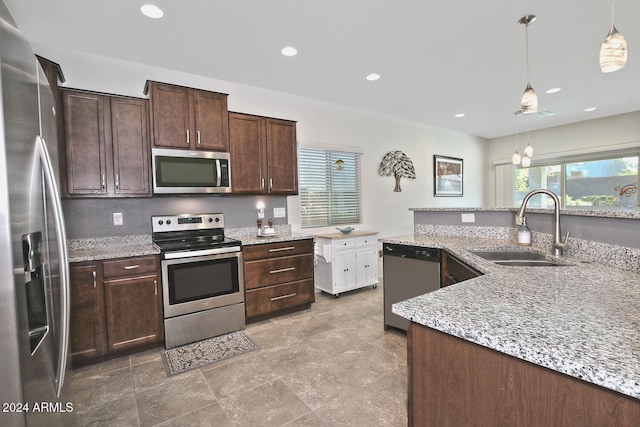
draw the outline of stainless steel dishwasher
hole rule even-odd
[[[430,248],[406,245],[384,243],[383,249],[384,326],[386,330],[390,326],[407,331],[410,321],[392,312],[392,304],[440,289],[440,270],[441,250],[436,248]]]

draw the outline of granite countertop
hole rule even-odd
[[[68,248],[69,262],[79,262],[148,255],[160,253],[160,249],[151,242],[151,235],[126,235],[128,236],[105,237],[74,239],[67,240]]]
[[[277,233],[274,235],[269,236],[247,235],[229,235],[229,237],[235,238],[241,241],[243,246],[263,244],[298,240],[313,239],[314,237],[313,235],[301,233],[293,232],[283,232],[281,233]]]
[[[585,381],[640,399],[640,274],[596,263],[586,263],[577,258],[563,257],[562,261],[571,265],[556,267],[511,267],[498,265],[472,254],[469,250],[517,246],[508,240],[449,237],[416,234],[379,239],[386,243],[397,243],[445,249],[485,274],[485,275],[414,298],[393,305],[393,312],[417,323]]]
[[[69,262],[79,262],[158,254],[162,251],[152,243],[151,235],[127,235],[125,236],[103,237],[72,239],[67,240],[68,246]],[[271,236],[257,236],[254,228],[230,229],[227,236],[241,241],[242,245],[251,245],[308,239],[313,239],[314,235],[292,232],[288,226],[283,227],[276,227],[276,233]]]
[[[609,218],[640,219],[640,208],[628,210],[594,209],[574,208],[576,209],[561,209],[561,215]],[[429,208],[409,208],[410,211],[419,212],[507,212],[517,212],[520,207],[471,207],[437,208],[431,207]],[[528,207],[527,212],[535,213],[554,214],[554,209],[544,208]]]

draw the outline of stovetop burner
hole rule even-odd
[[[192,214],[152,216],[152,241],[164,252],[193,251],[241,245],[240,241],[224,236],[224,216],[220,213],[214,214]]]
[[[163,252],[192,250],[190,251],[230,246],[236,246],[240,244],[238,240],[225,237],[221,239],[216,239],[206,238],[202,236],[199,236],[192,239],[163,240],[155,241],[154,242]]]

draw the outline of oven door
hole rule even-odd
[[[190,256],[172,259],[165,259],[161,261],[163,291],[164,317],[167,318],[230,305],[244,302],[244,281],[242,252],[232,252],[219,254],[198,256]]]

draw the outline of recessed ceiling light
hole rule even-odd
[[[287,46],[281,50],[282,55],[290,57],[293,56],[297,55],[298,52],[296,48],[289,46]]]
[[[598,108],[594,107],[590,107],[583,110],[586,112],[591,112],[596,110]]]
[[[461,118],[465,116],[465,113],[457,113],[459,114],[455,114],[454,117],[457,118]]]
[[[375,81],[379,79],[380,79],[380,75],[375,73],[372,73],[368,75],[367,74],[366,79],[369,81]]]
[[[157,19],[163,17],[164,14],[162,10],[158,7],[154,5],[150,4],[146,4],[140,7],[140,9],[143,14],[148,17],[151,18]]]
[[[552,88],[547,90],[546,93],[549,94],[553,94],[561,91],[561,88],[557,87],[556,88]]]

